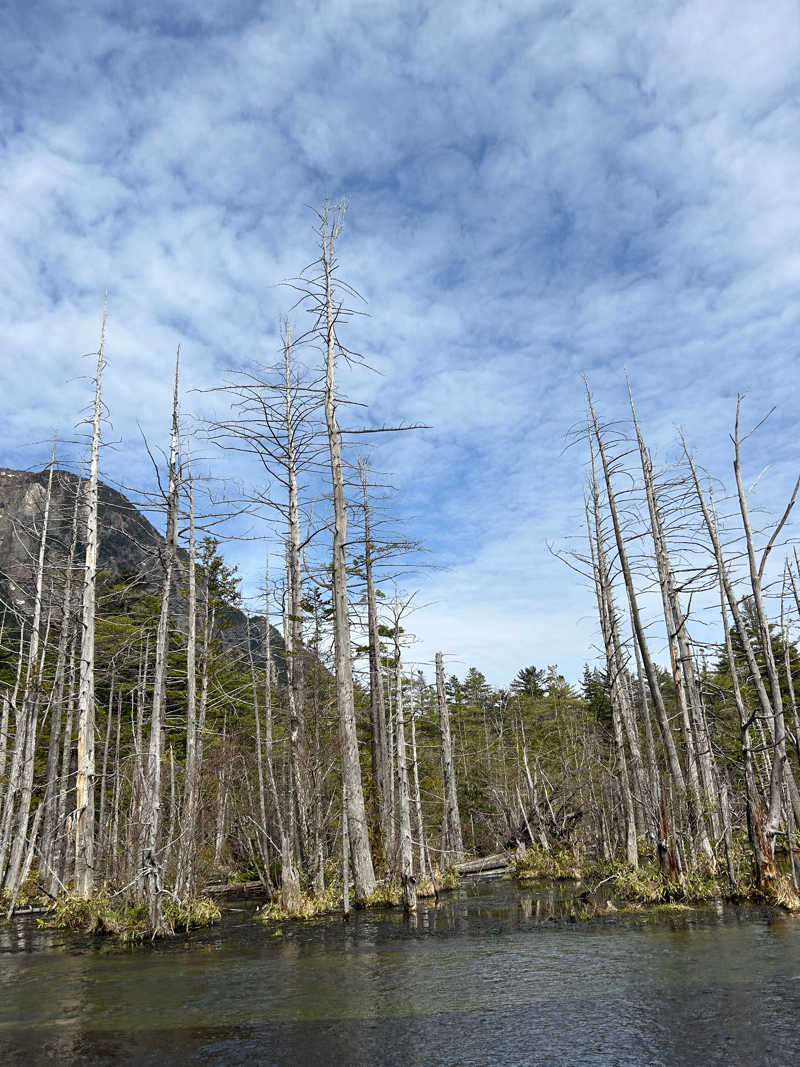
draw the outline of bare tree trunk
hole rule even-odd
[[[395,662],[395,697],[398,804],[398,820],[400,855],[400,878],[402,889],[404,910],[407,914],[416,909],[416,882],[413,872],[413,859],[409,799],[409,787],[403,714],[403,693],[401,656],[399,639],[400,621],[400,612],[395,598],[394,654]]]
[[[3,693],[2,700],[2,715],[0,718],[0,781],[5,774],[7,758],[9,729],[10,709],[10,702],[7,693]],[[4,794],[0,791],[0,800]]]
[[[222,757],[222,765],[218,774],[217,789],[214,863],[216,868],[220,867],[227,829],[228,777],[228,766],[225,754],[227,735],[227,711],[223,719],[223,728],[221,741]]]
[[[46,866],[56,874],[56,865],[54,853],[54,840],[57,830],[57,805],[59,794],[58,769],[61,727],[63,711],[68,651],[73,635],[72,586],[74,560],[77,544],[78,509],[81,493],[79,480],[75,486],[70,544],[65,573],[59,637],[55,669],[53,702],[48,753],[47,780],[42,835],[42,853]]]
[[[300,888],[299,875],[295,867],[291,846],[291,833],[283,814],[281,802],[275,778],[273,756],[273,708],[272,703],[273,667],[271,637],[270,607],[269,563],[267,558],[265,589],[265,763],[270,796],[276,819],[281,847],[281,904],[286,910],[295,911],[300,905]]]
[[[363,459],[358,462],[362,486],[365,539],[365,551],[364,560],[366,584],[370,683],[370,716],[373,777],[384,849],[388,855],[393,850],[391,813],[389,799],[391,784],[387,787],[388,761],[387,757],[386,716],[381,665],[379,628],[373,568],[370,513],[368,498],[368,463]]]
[[[195,840],[199,801],[199,779],[197,753],[197,617],[196,544],[194,484],[191,472],[191,458],[188,440],[186,446],[186,479],[189,508],[189,538],[187,620],[187,691],[186,754],[184,772],[184,815],[178,852],[175,891],[178,896],[186,892],[192,895],[194,891],[194,857],[197,845]]]
[[[20,734],[19,726],[22,712],[18,706],[18,698],[22,667],[25,660],[25,622],[21,619],[16,673],[14,689],[8,702],[8,708],[14,711],[14,744],[8,782],[3,796],[2,817],[0,821],[0,881],[5,869],[5,859],[9,843],[11,822],[20,769],[21,754],[17,759],[17,752],[24,739],[24,734]],[[6,716],[5,737],[2,762],[4,771],[7,754],[9,720]]]
[[[248,617],[247,622],[247,645],[251,679],[255,732],[256,765],[258,786],[257,833],[257,839],[259,857],[266,873],[265,884],[269,879],[269,856],[264,764],[261,730],[261,716],[258,695],[258,688],[252,648],[250,629],[250,622]]]
[[[800,762],[800,724],[798,721],[798,715],[796,698],[790,656],[790,645],[788,631],[784,638],[784,669],[786,675],[790,709],[792,716],[792,722],[793,732],[792,739],[794,746],[797,760]]]
[[[113,715],[113,704],[115,693],[115,672],[112,666],[112,672],[106,722],[106,730],[103,754],[99,814],[99,834],[97,844],[97,870],[104,870],[106,881],[108,877],[107,862],[108,839],[105,816],[107,789],[107,777],[109,750]]]
[[[118,876],[119,819],[120,813],[121,774],[120,755],[120,745],[122,714],[122,698],[120,693],[117,718],[114,763],[112,809],[112,820],[109,849],[109,862],[108,866],[109,876],[112,881]]]
[[[19,805],[16,818],[16,827],[7,869],[3,872],[3,856],[0,854],[0,874],[3,887],[15,894],[19,884],[18,880],[27,842],[35,767],[35,757],[40,701],[41,674],[37,673],[39,654],[43,581],[55,456],[55,445],[51,457],[39,545],[35,581],[34,606],[31,629],[25,684],[22,699],[21,713],[17,720],[17,732],[24,737],[23,761],[16,784],[19,792]],[[10,789],[7,797],[13,804],[14,794]]]
[[[95,664],[95,595],[98,543],[98,477],[101,407],[101,381],[104,364],[106,313],[104,309],[96,371],[92,438],[87,489],[86,548],[83,583],[79,687],[78,698],[78,760],[76,786],[75,850],[75,890],[78,895],[87,898],[93,893],[95,875],[94,862],[95,826],[94,814],[95,746],[94,668]]]
[[[634,583],[613,489],[611,466],[596,417],[587,384],[587,392],[592,428],[596,439],[604,473],[607,499],[614,529],[619,561],[622,570],[629,602],[630,616],[636,640],[640,651],[652,701],[658,720],[671,777],[680,802],[684,803],[686,795],[686,785],[659,684],[656,670],[651,657],[638,605]]]
[[[342,800],[341,821],[342,843],[342,874],[343,896],[343,918],[348,921],[350,914],[350,884],[349,880],[350,846],[348,822],[348,806],[345,779],[342,779]]]
[[[771,843],[767,838],[763,822],[763,811],[755,779],[749,730],[754,717],[747,712],[739,684],[738,671],[731,639],[725,603],[726,599],[733,614],[736,627],[745,649],[752,678],[760,692],[762,709],[768,703],[756,662],[731,584],[722,552],[715,519],[706,502],[693,460],[684,441],[684,450],[692,475],[698,500],[712,545],[717,566],[721,614],[725,639],[725,645],[735,702],[739,719],[745,778],[745,790],[748,831],[754,862],[757,885],[762,886],[774,878],[777,872],[774,861],[774,835]]]
[[[611,701],[616,763],[623,803],[626,853],[626,860],[629,866],[638,869],[638,846],[635,816],[622,731],[621,704],[627,700],[627,694],[622,677],[622,665],[618,659],[612,631],[615,625],[615,612],[600,522],[598,491],[592,460],[592,483],[591,487],[594,516],[594,530],[591,524],[587,505],[587,524],[599,614],[605,649]]]
[[[72,838],[74,827],[72,819],[67,822],[67,809],[69,797],[73,747],[73,729],[76,706],[76,671],[75,652],[76,638],[74,634],[71,639],[68,658],[68,680],[66,710],[66,717],[62,747],[61,767],[55,828],[51,851],[52,857],[51,865],[54,877],[51,883],[51,893],[55,894],[59,887],[57,879],[68,885],[70,878],[70,870],[74,857],[74,842]]]
[[[667,632],[676,702],[681,719],[686,757],[687,806],[696,849],[713,864],[714,857],[703,814],[704,808],[696,744],[691,715],[698,716],[699,691],[695,683],[691,654],[685,632],[685,623],[676,591],[656,490],[651,460],[641,433],[629,385],[630,404],[639,448],[665,621]],[[705,799],[708,804],[714,803],[710,769],[705,784]]]
[[[144,884],[148,904],[150,928],[154,936],[162,931],[161,897],[163,889],[163,863],[159,855],[161,811],[161,763],[163,748],[164,708],[169,640],[169,618],[173,572],[177,550],[177,524],[179,497],[178,447],[179,437],[178,405],[178,352],[175,373],[169,464],[163,587],[155,650],[152,710],[147,772],[147,790],[145,823]]]
[[[13,913],[19,891],[29,875],[36,847],[36,843],[43,811],[41,802],[37,807],[29,834],[26,839],[27,848],[25,852],[21,870],[12,887],[8,887],[12,893],[11,901],[5,919],[10,919]]]
[[[419,777],[416,734],[416,714],[413,710],[410,716],[414,798],[418,838],[419,873],[421,878],[425,877],[429,866],[433,877],[433,869],[428,852],[423,815]]]
[[[286,565],[288,604],[288,618],[285,631],[290,737],[290,756],[294,781],[301,855],[306,870],[311,871],[319,851],[319,843],[311,840],[309,821],[310,809],[310,781],[305,712],[306,691],[304,662],[303,603],[299,518],[298,463],[296,444],[297,417],[292,376],[292,358],[293,342],[289,324],[284,322],[282,332],[284,367],[284,411],[286,438],[286,467],[288,498]]]
[[[442,869],[463,861],[464,853],[457,794],[450,725],[450,719],[445,690],[442,652],[438,652],[435,657],[437,702],[439,717],[441,745],[441,756],[443,780],[443,813],[441,859]]]
[[[765,659],[773,712],[773,752],[769,807],[766,822],[766,832],[774,839],[779,830],[782,814],[784,777],[788,780],[791,772],[787,765],[785,724],[782,695],[768,619],[763,599],[761,584],[764,568],[771,549],[793,506],[800,484],[800,478],[796,484],[789,504],[762,555],[761,563],[757,564],[753,536],[741,471],[739,419],[741,400],[741,396],[737,400],[737,408],[734,439],[734,467],[740,511],[745,535],[751,585],[761,644]],[[797,805],[796,818],[800,818],[800,801],[794,788],[792,802]]]
[[[366,901],[374,892],[375,882],[365,809],[355,717],[350,640],[349,610],[346,579],[346,548],[347,518],[342,465],[340,432],[336,417],[335,368],[337,349],[336,325],[340,309],[334,302],[335,245],[342,228],[342,209],[337,209],[329,220],[327,207],[320,217],[321,263],[324,275],[324,335],[326,348],[325,413],[329,447],[334,509],[333,557],[332,568],[334,613],[334,639],[336,683],[343,779],[345,784],[348,810],[348,826],[353,866],[356,901]]]

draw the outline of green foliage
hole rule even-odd
[[[545,849],[541,848],[530,848],[522,855],[514,858],[510,866],[509,875],[523,880],[550,880],[577,881],[582,878],[583,872],[573,852],[566,848]]]
[[[395,883],[388,882],[382,885],[376,886],[373,892],[365,903],[364,907],[398,907],[402,902],[402,889]]]
[[[545,672],[532,665],[518,671],[510,686],[511,690],[516,694],[523,694],[532,698],[544,697]]]
[[[417,898],[428,898],[433,897],[442,892],[451,891],[459,887],[459,877],[455,868],[451,866],[442,873],[437,866],[432,874],[419,881],[417,885]]]
[[[48,919],[39,921],[40,925],[56,929],[79,931],[90,934],[115,936],[124,942],[140,942],[154,937],[150,925],[147,905],[140,901],[121,898],[113,898],[106,893],[100,893],[88,899],[72,895],[61,898],[55,905],[53,915]],[[221,917],[220,910],[211,899],[203,898],[182,902],[172,897],[165,897],[162,908],[164,927],[156,936],[162,936],[210,925]]]
[[[581,688],[581,695],[586,702],[587,708],[597,722],[609,731],[613,729],[612,713],[607,674],[597,669],[590,670],[588,665],[585,664]]]
[[[14,903],[15,912],[29,908],[36,908],[49,907],[53,899],[43,892],[36,871],[31,871],[26,880],[18,889]],[[13,895],[9,889],[0,889],[0,916],[4,916],[11,906]]]
[[[308,892],[301,892],[299,906],[293,910],[284,908],[278,895],[255,914],[255,918],[260,921],[267,922],[308,919],[342,910],[343,902],[341,886],[333,884],[328,886],[322,895]]]
[[[667,880],[656,863],[643,864],[637,869],[622,864],[594,865],[587,874],[586,883],[592,890],[604,885],[606,892],[618,900],[631,904],[643,905],[682,904],[695,904],[721,899],[726,895],[726,888],[717,877],[705,871],[697,870],[680,881]]]

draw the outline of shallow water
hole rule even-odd
[[[0,930],[0,1062],[8,1063],[411,1064],[800,1064],[800,920],[758,908],[712,907],[677,913],[654,912],[574,923],[567,918],[575,887],[552,886],[521,890],[498,879],[481,879],[443,898],[439,908],[424,906],[408,924],[398,912],[356,914],[347,925],[337,917],[297,924],[265,925],[252,921],[253,904],[237,903],[216,927],[157,945],[125,948],[106,941],[38,929],[34,920],[21,918]]]

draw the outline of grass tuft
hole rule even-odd
[[[148,906],[143,902],[111,897],[102,891],[88,900],[71,894],[58,900],[50,918],[38,921],[41,926],[57,929],[79,931],[91,934],[114,936],[127,943],[141,942],[152,938],[154,934],[150,927]],[[167,896],[163,904],[164,927],[154,936],[162,937],[196,928],[210,925],[221,917],[221,912],[212,899],[203,898],[182,902]]]

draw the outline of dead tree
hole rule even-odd
[[[368,497],[368,481],[369,469],[366,459],[359,460],[359,471],[362,489],[365,545],[364,550],[364,569],[366,584],[369,671],[370,681],[370,715],[373,776],[384,848],[387,856],[393,853],[393,787],[389,774],[386,713],[381,662],[380,640],[373,561],[373,550],[370,509]]]
[[[653,706],[655,708],[674,791],[680,806],[686,804],[686,785],[654,663],[651,657],[648,643],[638,604],[637,596],[613,486],[612,465],[594,409],[587,383],[587,394],[590,416],[591,431],[594,435],[602,465],[606,489],[606,497],[613,526],[619,563],[624,579],[628,600],[631,622],[640,652]]]
[[[95,390],[89,470],[86,495],[85,558],[83,580],[79,686],[78,693],[78,758],[76,788],[75,842],[75,891],[86,899],[92,894],[95,879],[94,858],[95,832],[94,799],[95,777],[95,641],[96,583],[98,540],[98,478],[101,408],[101,380],[105,362],[104,357],[106,314],[104,310],[95,377]]]
[[[594,522],[592,526],[587,505],[587,526],[591,556],[595,578],[595,588],[606,659],[612,714],[616,761],[623,804],[627,864],[634,868],[638,868],[638,846],[633,798],[631,790],[622,727],[622,705],[627,702],[627,694],[623,680],[623,666],[618,657],[618,650],[614,640],[614,633],[617,623],[600,522],[598,492],[593,463],[591,492],[593,504]]]
[[[686,769],[687,803],[697,851],[713,863],[713,850],[705,823],[704,810],[709,805],[714,815],[715,835],[719,832],[718,811],[709,753],[700,724],[703,720],[699,690],[694,673],[693,661],[686,630],[686,620],[683,615],[670,562],[661,511],[657,497],[652,462],[641,432],[629,384],[629,399],[643,473],[646,497],[668,642],[676,701],[683,729]],[[702,787],[698,747],[702,748],[705,755]]]
[[[405,735],[402,668],[400,641],[402,610],[395,595],[393,618],[395,708],[397,768],[399,872],[402,889],[404,909],[407,914],[416,909],[416,882],[413,872],[413,857],[410,812],[410,796]]]
[[[464,857],[464,851],[457,795],[449,712],[445,690],[442,652],[438,652],[435,658],[437,702],[440,728],[442,773],[443,779],[443,811],[441,857],[442,868],[462,862]]]
[[[164,710],[172,582],[177,552],[177,526],[179,499],[179,479],[178,360],[176,360],[166,505],[166,530],[163,559],[163,578],[161,604],[156,639],[150,736],[147,769],[147,783],[143,864],[145,893],[147,897],[151,932],[155,935],[161,932],[163,924],[161,906],[164,870],[160,852],[161,794],[161,765],[163,746]]]
[[[327,205],[319,215],[320,265],[322,273],[322,306],[319,320],[325,355],[324,411],[328,437],[334,512],[332,571],[334,614],[334,640],[337,706],[339,719],[342,772],[347,801],[347,818],[356,900],[367,900],[375,889],[375,881],[366,816],[355,717],[346,569],[347,519],[340,432],[336,414],[335,372],[337,356],[341,349],[336,331],[344,308],[336,295],[336,243],[342,231],[344,208],[339,206],[330,212]]]

